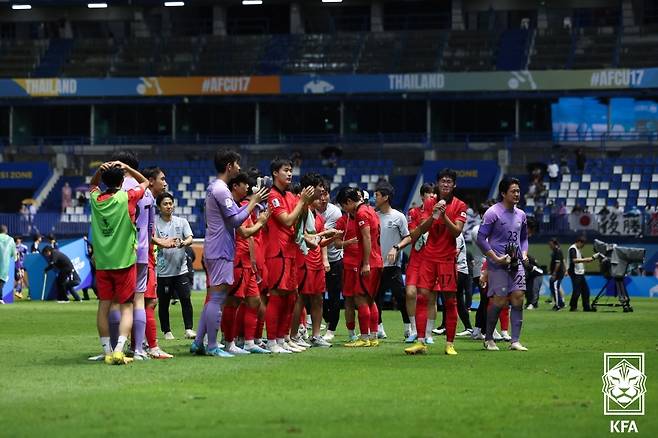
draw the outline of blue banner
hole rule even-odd
[[[45,162],[33,162],[31,163],[0,163],[0,189],[11,188],[38,188],[46,177],[49,175],[49,165]]]
[[[423,165],[422,171],[425,182],[435,182],[438,172],[445,168],[449,168],[455,170],[457,174],[457,188],[489,189],[494,182],[499,169],[496,161],[490,160],[475,161],[467,160],[441,160],[439,161],[425,161]]]

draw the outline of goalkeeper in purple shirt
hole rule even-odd
[[[520,184],[518,179],[505,176],[499,185],[500,201],[489,208],[484,215],[477,235],[477,244],[487,258],[488,270],[488,293],[490,304],[487,313],[486,333],[484,346],[486,350],[494,351],[499,349],[493,339],[493,334],[501,309],[511,304],[511,314],[512,336],[510,350],[528,351],[519,341],[522,326],[523,300],[526,287],[524,266],[527,262],[528,244],[526,213],[516,207],[520,199]]]

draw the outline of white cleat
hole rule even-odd
[[[511,341],[511,337],[508,332],[508,331],[503,330],[502,332],[501,330],[501,336],[504,342],[509,342]]]
[[[529,350],[517,341],[510,344],[509,348],[510,350],[521,351],[527,351]]]
[[[328,342],[332,341],[335,337],[335,336],[334,332],[330,331],[327,331],[323,337],[324,340]]]
[[[473,330],[471,329],[466,329],[462,331],[457,333],[456,336],[459,337],[464,337],[471,336],[473,332]]]
[[[185,338],[188,339],[193,339],[196,337],[196,333],[195,331],[190,329],[186,329],[185,332]]]
[[[493,340],[497,342],[503,340],[503,338],[497,330],[495,328],[493,335]]]
[[[106,354],[104,353],[102,354],[88,357],[88,361],[104,361]]]
[[[490,351],[499,351],[499,348],[493,340],[489,340],[484,342],[484,346],[485,350]]]
[[[312,345],[313,347],[326,348],[332,347],[332,344],[328,342],[321,336],[317,336],[312,338]]]
[[[175,338],[171,331],[164,333],[164,339],[167,340],[175,340]]]
[[[245,355],[250,354],[250,352],[239,347],[235,345],[232,346],[226,350],[228,353],[235,355]]]
[[[287,350],[277,343],[271,344],[268,343],[267,349],[272,353],[275,354],[292,354],[292,351]]]
[[[526,310],[533,310],[536,308],[532,305],[534,304],[528,304],[528,307],[527,305]]]
[[[483,334],[482,333],[480,328],[477,327],[473,329],[473,331],[471,335],[471,339],[476,340],[484,340],[485,338]]]
[[[300,353],[305,350],[303,350],[298,346],[292,342],[291,341],[289,342],[285,341],[282,346],[282,348],[288,351],[295,353]]]
[[[154,347],[156,348],[146,350],[150,357],[154,359],[169,359],[174,357],[174,356],[160,349],[160,347]]]
[[[133,353],[133,357],[134,361],[145,361],[150,359],[149,355],[145,352],[143,351],[136,351]]]
[[[299,337],[294,337],[290,339],[292,340],[291,341],[299,347],[302,348],[306,349],[311,347],[311,344],[307,343],[303,338]]]

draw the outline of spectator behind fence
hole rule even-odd
[[[68,182],[65,182],[62,188],[61,193],[61,209],[62,213],[64,213],[68,207],[72,207],[72,190]]]

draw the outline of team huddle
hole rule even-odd
[[[331,348],[340,314],[340,297],[344,297],[345,319],[349,335],[345,348],[377,347],[386,336],[381,318],[383,292],[391,290],[403,318],[407,354],[423,354],[433,342],[438,297],[443,304],[446,354],[456,355],[454,340],[464,304],[458,293],[458,256],[465,251],[461,234],[467,218],[467,205],[454,195],[458,175],[448,168],[440,172],[433,190],[421,189],[422,204],[409,212],[409,219],[389,205],[394,189],[384,180],[375,189],[376,210],[367,203],[367,194],[355,187],[342,187],[336,195],[335,205],[329,202],[330,185],[318,174],[303,174],[298,188],[292,185],[293,164],[287,159],[274,159],[270,166],[271,176],[261,178],[256,171],[242,172],[238,153],[219,150],[213,158],[218,177],[208,185],[205,203],[205,238],[202,263],[206,273],[207,296],[195,332],[193,328],[189,271],[184,262],[184,249],[193,243],[188,221],[173,215],[173,196],[166,192],[165,173],[157,167],[138,172],[136,159],[129,152],[101,165],[90,183],[92,233],[99,300],[97,324],[103,354],[89,358],[117,365],[150,358],[165,359],[173,357],[158,347],[154,311],[159,298],[167,297],[159,312],[162,328],[164,311],[168,334],[168,294],[176,290],[182,306],[187,338],[192,339],[191,354],[224,357],[251,354],[295,354],[312,347]],[[526,215],[516,207],[520,197],[519,181],[505,177],[498,186],[502,200],[485,211],[476,239],[484,264],[480,282],[486,319],[475,328],[484,334],[485,350],[497,350],[494,333],[500,314],[511,306],[511,350],[527,350],[520,342],[528,245]],[[412,245],[404,282],[402,274],[402,248]],[[321,334],[323,318],[328,326],[325,335]],[[309,313],[310,335],[305,326]],[[101,180],[107,189],[99,189]],[[156,218],[156,204],[161,216]]]

